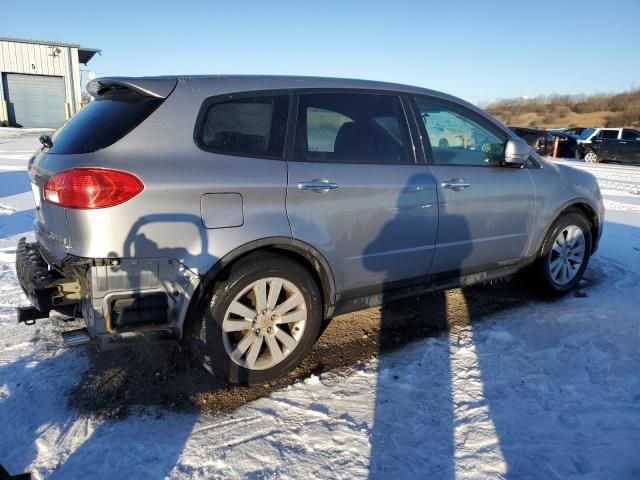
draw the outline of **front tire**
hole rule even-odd
[[[595,152],[591,150],[587,150],[584,156],[584,159],[586,163],[599,163],[600,159],[596,152]]]
[[[592,241],[590,225],[582,213],[572,212],[563,215],[555,221],[544,240],[539,256],[534,266],[536,285],[547,293],[562,294],[574,288],[582,277],[588,265],[592,246]]]
[[[319,289],[314,279],[304,267],[288,257],[276,254],[260,254],[249,256],[231,267],[225,280],[216,283],[211,300],[202,312],[193,332],[196,351],[206,369],[220,379],[233,384],[254,384],[269,381],[287,373],[297,366],[310,351],[319,334],[322,318],[322,302]]]

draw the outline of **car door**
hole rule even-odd
[[[298,93],[295,138],[293,149],[289,159],[286,207],[293,237],[312,245],[324,255],[332,267],[338,290],[344,292],[343,298],[367,295],[371,287],[384,284],[404,285],[423,281],[432,258],[437,228],[437,197],[435,181],[428,166],[417,162],[401,97],[395,94],[306,90]]]
[[[632,129],[623,129],[622,133],[622,137],[620,141],[620,160],[629,163],[640,163],[640,132]]]
[[[438,188],[439,224],[435,253],[430,272],[433,276],[452,276],[486,270],[518,262],[522,257],[528,245],[535,217],[535,196],[532,180],[526,168],[503,167],[504,150],[508,135],[484,117],[468,108],[452,102],[427,96],[419,96],[414,99],[414,105],[424,144]]]
[[[594,146],[598,155],[601,159],[612,160],[619,160],[621,154],[619,136],[620,131],[617,129],[601,129],[594,140]]]

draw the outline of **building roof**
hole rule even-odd
[[[78,49],[79,62],[86,65],[93,57],[96,53],[100,53],[102,50],[92,48],[82,47],[78,44],[64,42],[43,40],[26,39],[7,37],[0,37],[0,41],[35,44],[57,46],[76,48]]]

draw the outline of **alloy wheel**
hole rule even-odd
[[[569,225],[562,229],[557,236],[552,246],[549,258],[549,272],[551,277],[555,283],[561,286],[569,284],[577,275],[585,259],[586,247],[586,243],[584,233],[581,228],[575,225]]]
[[[590,163],[597,163],[598,159],[597,153],[590,151],[584,155],[585,162]]]
[[[222,326],[223,342],[228,357],[236,364],[250,370],[262,370],[270,368],[280,363],[294,351],[303,336],[307,319],[307,306],[303,295],[298,287],[283,278],[270,277],[257,280],[242,290],[229,305],[225,314]]]

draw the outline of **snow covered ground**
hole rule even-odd
[[[35,478],[212,478],[216,477],[283,478],[540,478],[640,478],[640,314],[638,306],[640,283],[640,167],[568,163],[596,174],[606,199],[607,221],[601,247],[588,269],[581,292],[554,302],[531,301],[485,318],[470,318],[467,325],[342,371],[313,376],[229,413],[212,416],[140,408],[123,420],[104,420],[67,407],[67,394],[89,366],[84,351],[64,349],[58,334],[67,327],[61,321],[41,322],[35,327],[17,326],[13,307],[26,303],[15,279],[13,260],[16,239],[29,232],[34,210],[25,166],[40,133],[0,129],[0,461],[12,474],[29,470]]]

